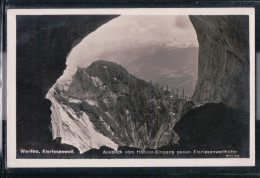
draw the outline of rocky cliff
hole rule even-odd
[[[51,102],[45,98],[47,93],[61,75],[66,67],[66,58],[72,48],[80,42],[85,36],[94,31],[99,27],[117,16],[99,15],[83,16],[79,15],[75,16],[51,16],[48,15],[44,16],[17,16],[17,66],[16,70],[17,88],[17,123],[17,157],[32,157],[32,155],[28,155],[20,154],[19,149],[22,148],[41,148],[52,148],[61,149],[60,143],[53,142],[51,133],[49,127],[51,120],[50,116],[51,114]],[[71,149],[71,147],[64,146],[62,149]],[[74,152],[78,152],[76,148]]]
[[[120,146],[125,146],[143,149],[148,148],[157,148],[165,145],[177,143],[179,138],[177,134],[174,132],[173,127],[177,120],[178,106],[184,101],[175,95],[170,91],[146,82],[130,74],[121,66],[115,63],[104,61],[96,61],[87,68],[79,68],[70,82],[65,85],[61,84],[57,84],[48,92],[47,97],[52,103],[52,133],[54,139],[61,137],[63,143],[76,146],[79,150],[82,153],[94,148],[98,149],[102,146],[110,147],[116,150]]]
[[[249,21],[248,16],[190,16],[190,19],[196,31],[199,44],[199,54],[198,75],[198,79],[195,91],[193,97],[194,101],[202,103],[218,103],[222,102],[228,106],[234,108],[243,109],[241,110],[249,111],[249,45],[248,38],[249,40]]]

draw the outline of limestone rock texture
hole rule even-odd
[[[46,96],[52,103],[52,118],[51,122],[53,139],[61,137],[61,143],[75,146],[82,153],[105,146],[117,150],[119,146],[135,147],[133,148],[144,149],[149,148],[156,149],[163,146],[177,144],[179,137],[173,128],[176,121],[175,112],[177,114],[180,110],[174,106],[183,104],[186,100],[174,95],[168,90],[159,89],[157,86],[136,77],[131,74],[124,68],[118,64],[112,62],[101,60],[93,62],[88,68],[78,67],[77,71],[72,77],[70,84],[57,83],[51,88]]]
[[[193,101],[201,103],[223,103],[229,107],[243,110],[249,112],[249,35],[249,16],[189,16],[190,19],[196,31],[199,45],[198,77],[198,79],[193,97]]]

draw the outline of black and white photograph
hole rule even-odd
[[[7,10],[7,167],[136,167],[169,166],[254,166],[255,156],[255,140],[254,136],[255,122],[255,101],[254,10],[250,8],[232,8],[176,9],[172,8],[160,9],[140,9],[39,9]]]

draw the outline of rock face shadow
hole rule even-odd
[[[65,64],[67,56],[71,49],[87,35],[92,32],[105,23],[118,16],[102,16],[98,15],[84,16],[47,16],[17,16],[17,65],[16,69],[17,87],[17,143],[17,158],[25,157],[27,156],[20,153],[20,148],[27,149],[35,148],[36,149],[62,147],[61,145],[53,141],[52,140],[52,135],[49,129],[51,118],[50,119],[51,111],[50,112],[51,102],[44,97],[51,87],[62,74],[66,66]],[[72,149],[70,145],[68,149]],[[30,157],[33,155],[30,155],[26,157]]]

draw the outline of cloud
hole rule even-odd
[[[67,59],[67,67],[64,73],[63,79],[71,75],[76,70],[77,66],[86,67],[92,63],[96,56],[100,55],[105,52],[110,51],[124,49],[131,49],[140,45],[145,45],[153,43],[179,43],[176,45],[180,45],[192,42],[197,44],[197,39],[195,31],[188,17],[189,16],[174,16],[170,15],[162,16],[140,15],[139,16],[133,15],[127,15],[123,16],[120,16],[114,19],[103,25],[83,39],[77,46],[73,48]]]

